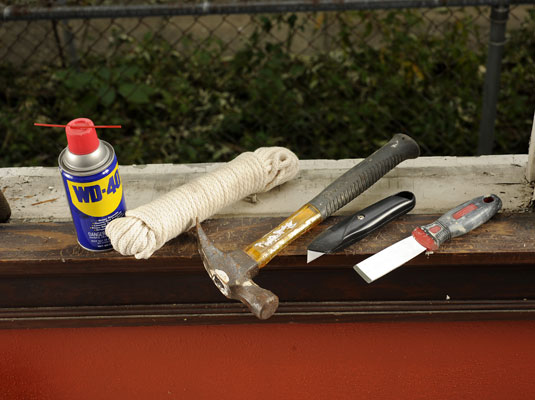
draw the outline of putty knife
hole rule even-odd
[[[412,235],[394,244],[354,266],[357,273],[368,283],[372,282],[390,272],[425,251],[433,251],[438,249],[440,245],[451,238],[457,237],[465,234],[485,223],[499,211],[502,205],[502,201],[497,195],[492,195],[481,196],[464,203],[447,212],[433,223],[413,229]]]

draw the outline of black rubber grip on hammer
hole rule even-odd
[[[323,220],[325,219],[366,190],[397,165],[407,159],[418,158],[420,151],[418,144],[411,138],[404,134],[396,134],[389,142],[355,166],[350,169],[324,189],[323,191],[308,203],[318,209],[321,214]]]

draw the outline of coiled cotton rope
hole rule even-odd
[[[293,178],[298,172],[298,157],[288,149],[280,147],[258,148],[255,152],[244,152],[233,160],[217,169],[179,187],[149,203],[127,211],[125,217],[114,219],[107,225],[106,232],[115,250],[124,255],[135,255],[136,259],[148,258],[169,240],[192,227],[197,217],[201,221],[211,216],[224,207],[249,195],[267,191]]]

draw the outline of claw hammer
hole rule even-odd
[[[339,177],[314,198],[261,238],[245,248],[223,253],[209,239],[198,222],[196,223],[199,252],[205,268],[215,284],[227,298],[239,300],[248,306],[251,312],[260,319],[269,319],[278,308],[278,297],[270,291],[259,287],[252,279],[270,260],[290,243],[331,215],[367,189],[398,164],[404,160],[418,157],[420,152],[418,144],[409,136],[402,134],[395,134],[389,142]]]

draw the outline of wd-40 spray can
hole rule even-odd
[[[68,145],[61,153],[59,157],[59,166],[78,239],[79,244],[84,248],[91,251],[106,251],[112,248],[111,242],[105,233],[105,227],[113,219],[124,216],[126,209],[116,155],[111,145],[105,141],[99,140],[93,122],[86,118],[78,118],[68,123],[65,127]]]

